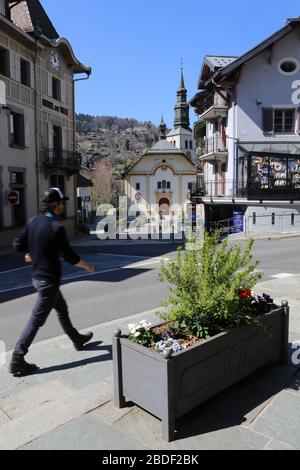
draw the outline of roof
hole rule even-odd
[[[33,33],[37,24],[42,30],[42,34],[50,39],[58,39],[59,35],[54,27],[52,23],[41,4],[39,0],[25,0],[11,7],[11,19],[14,24],[25,32],[28,33]]]
[[[206,59],[208,64],[214,69],[222,68],[236,60],[239,57],[237,56],[212,56],[206,55]]]
[[[186,129],[182,127],[178,127],[178,128],[173,129],[167,134],[167,138],[170,137],[181,135],[185,135],[190,136],[192,135],[192,131]]]
[[[80,188],[89,187],[93,187],[93,185],[92,181],[81,174],[78,174],[77,179],[77,187]]]
[[[295,18],[291,18],[287,20],[287,24],[282,28],[277,31],[249,51],[244,54],[232,63],[229,64],[217,72],[215,78],[220,78],[230,74],[237,69],[246,62],[254,57],[267,48],[271,46],[276,42],[284,37],[292,31],[296,27],[300,27],[300,17]]]
[[[148,150],[143,155],[150,154],[164,153],[169,154],[181,154],[185,155],[183,151],[175,147],[167,141],[165,139],[161,139],[156,143]]]
[[[246,143],[240,142],[239,147],[248,153],[254,153],[277,154],[300,155],[300,144],[296,142],[244,142]]]

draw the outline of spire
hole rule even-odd
[[[181,62],[181,71],[180,82],[179,87],[177,93],[177,102],[175,106],[175,115],[174,126],[175,128],[182,127],[190,131],[189,110],[189,106],[187,102],[187,91],[185,87],[183,69]]]
[[[159,127],[160,131],[160,138],[161,140],[165,140],[166,138],[166,131],[167,127],[164,121],[163,115],[162,114],[161,122]]]

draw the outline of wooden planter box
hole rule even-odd
[[[162,420],[162,436],[169,441],[174,440],[175,424],[176,419],[263,366],[270,363],[288,364],[288,334],[289,312],[288,302],[284,301],[282,306],[258,318],[263,326],[244,326],[222,333],[199,344],[178,352],[167,358],[162,354],[132,342],[123,337],[120,330],[115,331],[113,339],[114,392],[116,405],[120,408],[126,406],[126,402],[132,402]]]

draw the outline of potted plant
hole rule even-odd
[[[133,402],[162,420],[162,435],[169,441],[174,438],[176,419],[266,364],[277,362],[287,364],[289,306],[285,300],[279,308],[268,295],[254,296],[251,291],[263,274],[256,271],[259,261],[253,261],[252,250],[253,240],[249,240],[245,249],[238,246],[230,247],[227,240],[220,242],[220,231],[210,234],[205,232],[202,241],[190,240],[187,249],[193,243],[192,249],[178,251],[176,259],[163,263],[160,278],[170,283],[171,296],[164,302],[165,310],[160,316],[161,322],[153,327],[145,320],[136,325],[129,325],[129,334],[123,336],[120,330],[115,331],[113,339],[113,356],[115,401],[118,407],[125,407],[127,402]]]

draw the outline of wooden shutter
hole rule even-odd
[[[273,108],[263,108],[262,111],[262,128],[263,132],[268,133],[274,132],[273,131],[274,127],[273,122]]]
[[[14,51],[10,51],[10,76],[12,80],[17,80],[16,60],[16,53]]]
[[[24,119],[24,145],[27,149],[30,145],[29,138],[29,123],[28,116],[25,112],[23,119]]]
[[[48,73],[48,95],[49,97],[53,97],[53,91],[52,78],[52,74]]]

